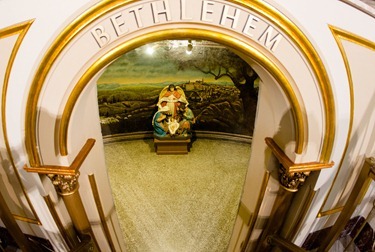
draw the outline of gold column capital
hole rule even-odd
[[[70,166],[43,165],[31,167],[24,166],[24,169],[29,172],[33,172],[47,175],[51,181],[59,195],[61,195],[71,219],[75,229],[79,232],[79,236],[81,241],[80,246],[85,246],[80,249],[86,249],[85,251],[89,248],[90,251],[100,251],[94,235],[80,195],[78,190],[79,186],[79,181],[78,181],[80,173],[79,170],[84,161],[91,150],[95,143],[95,139],[88,139]],[[84,242],[84,238],[89,235],[88,243]],[[96,242],[92,245],[92,239]]]
[[[40,174],[46,174],[50,179],[55,187],[57,191],[60,195],[68,195],[73,193],[77,190],[79,185],[78,180],[80,174],[79,171],[80,167],[94,145],[95,143],[95,139],[88,139],[70,166],[62,166],[46,165],[31,167],[24,166],[24,169],[29,172],[34,172]]]
[[[333,162],[328,163],[314,162],[301,163],[297,164],[292,161],[276,143],[272,138],[268,137],[264,139],[266,143],[280,163],[279,171],[279,175],[280,183],[285,190],[292,192],[297,192],[298,190],[303,184],[312,171],[316,171],[327,168],[331,168],[334,164]]]
[[[279,171],[279,177],[280,183],[284,188],[286,190],[292,192],[297,192],[301,186],[302,186],[306,179],[310,174],[310,172],[294,172],[290,173],[281,165],[280,164]]]
[[[49,174],[47,175],[52,182],[52,183],[55,187],[57,191],[60,195],[66,195],[73,194],[78,188],[79,187],[78,180],[80,173],[78,172],[74,175],[63,175]]]

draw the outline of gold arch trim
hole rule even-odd
[[[94,21],[110,11],[138,1],[130,0],[128,1],[104,1],[99,3],[80,16],[64,29],[61,33],[51,45],[42,60],[33,80],[30,91],[27,103],[25,123],[26,135],[26,147],[29,157],[30,166],[40,165],[40,159],[37,147],[36,131],[38,110],[37,106],[41,90],[44,82],[53,64],[63,50],[74,38],[77,34]],[[333,96],[328,76],[319,56],[312,45],[301,31],[293,23],[274,8],[263,1],[254,1],[250,2],[246,1],[233,0],[228,2],[240,5],[265,17],[277,27],[287,34],[290,40],[293,41],[307,59],[319,84],[320,89],[324,105],[325,119],[325,125],[322,150],[320,157],[320,162],[328,162],[332,151],[334,135],[335,135],[335,113]],[[297,116],[295,123],[298,124],[296,138],[298,141],[296,148],[296,153],[302,153],[304,147],[303,140],[303,135],[300,134],[303,129],[299,128],[303,122],[302,117],[299,120]],[[99,63],[104,67],[104,59],[94,64],[90,69],[97,69]],[[92,70],[85,73],[85,77],[93,74]],[[127,47],[123,50],[129,50],[132,45],[126,43]],[[76,87],[74,93],[81,91]],[[68,111],[73,108],[69,107],[63,111]],[[115,50],[112,55],[122,50]],[[274,74],[279,75],[278,70]],[[60,152],[65,153],[66,149]],[[289,93],[289,97],[294,96]],[[81,88],[85,85],[80,84]],[[60,133],[60,142],[62,137]],[[295,113],[298,112],[295,108]],[[281,79],[285,78],[280,76]]]
[[[10,75],[15,59],[21,44],[25,36],[32,24],[34,20],[29,20],[0,30],[0,39],[3,39],[12,36],[18,35],[10,56],[5,72],[3,83],[1,105],[2,131],[4,139],[5,145],[9,158],[10,163],[14,171],[23,193],[28,204],[35,219],[30,218],[18,215],[13,215],[15,219],[26,222],[41,225],[35,210],[33,207],[24,187],[19,174],[17,170],[11,150],[7,130],[6,109],[7,93]]]
[[[321,59],[314,47],[303,33],[295,24],[276,9],[260,0],[253,1],[233,0],[233,2],[240,4],[264,17],[267,17],[271,23],[282,30],[294,44],[298,48],[299,48],[307,60],[317,80],[323,101],[325,122],[323,142],[320,157],[320,162],[325,163],[329,163],[332,152],[335,135],[336,117],[335,106],[334,99],[330,82],[327,72]],[[296,153],[301,154],[303,149],[298,149]]]
[[[284,74],[269,57],[266,57],[255,48],[228,35],[221,34],[209,30],[199,29],[173,29],[160,31],[147,34],[128,41],[113,49],[101,57],[84,73],[75,86],[69,97],[61,118],[59,133],[59,144],[61,155],[67,155],[67,138],[69,122],[76,102],[84,89],[89,83],[92,78],[102,69],[115,59],[127,52],[136,48],[143,44],[170,38],[177,39],[191,38],[193,39],[198,38],[218,42],[226,46],[231,47],[248,55],[254,60],[270,71],[273,76],[282,87],[290,102],[294,116],[297,130],[296,137],[298,147],[303,145],[304,126],[303,123],[303,114],[298,102],[297,98],[287,78]]]
[[[354,91],[353,80],[348,58],[346,52],[342,43],[342,40],[345,40],[366,48],[370,50],[375,51],[375,43],[371,41],[352,33],[333,26],[329,26],[332,34],[337,44],[344,62],[345,67],[347,75],[349,85],[350,103],[350,116],[348,133],[343,154],[333,181],[325,199],[318,214],[318,217],[321,217],[334,214],[334,213],[341,212],[344,206],[338,206],[332,209],[324,211],[323,210],[339,174],[348,149],[350,140],[352,135],[353,122],[354,116]]]

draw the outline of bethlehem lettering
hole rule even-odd
[[[90,30],[91,34],[95,40],[100,49],[119,37],[136,30],[145,28],[162,23],[175,22],[197,22],[229,28],[255,40],[263,46],[272,51],[276,50],[277,46],[283,37],[278,31],[258,17],[245,11],[219,1],[214,1],[204,0],[200,1],[182,0],[163,0],[161,1],[154,1],[147,3],[143,3],[117,12]],[[178,3],[178,7],[174,6],[171,9],[170,1],[174,4]],[[187,4],[194,4],[193,8],[188,8]],[[195,9],[195,13],[188,13],[191,9]],[[199,16],[195,16],[198,12]]]

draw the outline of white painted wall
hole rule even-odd
[[[9,143],[17,159],[16,165],[21,174],[24,185],[43,225],[30,227],[24,223],[20,223],[25,232],[50,238],[56,248],[63,248],[61,238],[53,239],[59,233],[44,203],[42,196],[49,193],[54,194],[52,187],[46,186],[47,182],[42,183],[38,176],[24,172],[23,167],[27,160],[24,144],[24,120],[28,91],[36,69],[50,44],[64,27],[95,1],[59,1],[43,0],[39,1],[15,0],[1,0],[0,5],[0,29],[28,20],[35,20],[21,46],[10,75],[6,107]],[[341,28],[373,42],[375,41],[375,19],[337,0],[297,1],[298,0],[286,1],[277,0],[268,2],[290,19],[305,33],[318,52],[327,70],[332,86],[337,118],[335,142],[331,160],[335,162],[334,168],[322,171],[315,188],[318,191],[313,205],[308,214],[296,240],[296,244],[301,244],[309,233],[325,226],[326,220],[316,218],[337,171],[346,145],[350,119],[350,108],[348,102],[350,98],[348,78],[342,56],[333,37],[328,25]],[[374,73],[371,67],[375,60],[374,50],[369,49],[363,50],[347,43],[346,48],[349,52],[356,94],[356,110],[354,131],[360,130],[365,143],[359,139],[353,139],[351,145],[353,149],[360,149],[357,155],[374,155],[374,149],[371,141],[373,137],[370,131],[363,133],[362,129],[372,129],[374,122],[371,112],[367,113],[368,120],[366,125],[361,124],[362,113],[370,111],[373,106],[372,101]],[[62,164],[68,164],[85,139],[93,135],[97,137],[98,129],[93,128],[94,132],[86,131],[82,135],[79,127],[71,129],[70,148],[73,154],[66,158],[56,155],[54,142],[55,120],[61,113],[62,105],[66,99],[68,91],[66,83],[62,85],[48,85],[43,89],[40,121],[49,122],[40,125],[39,134],[43,147],[41,151],[43,162],[58,162]],[[314,83],[306,70],[298,71],[301,65],[285,60],[281,64],[289,70],[299,89],[299,94],[303,99],[309,123],[308,133],[309,141],[316,143],[316,146],[308,146],[308,152],[295,158],[304,162],[316,158],[316,152],[320,147],[318,132],[322,131],[321,106]],[[97,119],[92,109],[89,114],[86,109],[94,105],[94,90],[93,88],[84,92],[85,96],[79,102],[73,116],[71,127],[79,124],[83,116],[88,127]],[[263,137],[277,132],[281,114],[285,112],[281,111],[269,117],[260,117],[257,123],[263,125],[263,123],[272,125],[268,132],[258,133],[259,139],[254,138],[254,144],[263,141]],[[83,170],[81,191],[88,187],[85,176],[92,172],[93,163],[103,165],[102,144],[99,140],[94,149],[97,159],[93,160],[89,159]],[[72,72],[64,74],[58,73],[47,81],[51,83],[59,83],[70,74],[70,80],[78,78],[80,71],[74,72],[88,61],[79,62],[79,58],[65,63],[77,66]],[[269,94],[278,90],[272,89],[265,92],[269,87],[266,83],[260,101],[267,105],[267,100],[275,97]],[[249,200],[249,205],[254,204],[250,187],[245,187],[245,198]],[[108,181],[101,182],[104,196],[110,191]],[[260,112],[277,111],[272,107],[262,106]],[[95,212],[89,210],[89,218],[96,221],[98,217]],[[92,199],[84,199],[86,206],[92,206]],[[97,169],[101,176],[106,176],[105,170]],[[282,141],[291,141],[290,137],[284,135]],[[355,162],[355,157],[348,157],[347,162]],[[340,183],[346,184],[347,173]],[[250,162],[257,163],[263,159],[255,159]],[[100,241],[103,247],[107,249],[105,241]],[[257,170],[255,176],[259,176],[261,170]],[[95,233],[103,232],[95,227]],[[111,208],[111,202],[109,198],[108,208]],[[57,207],[64,211],[62,204]],[[333,201],[327,208],[334,206]],[[280,58],[288,56],[280,54]],[[254,175],[250,171],[249,176]],[[290,126],[288,122],[285,126]]]

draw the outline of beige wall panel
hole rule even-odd
[[[375,73],[372,66],[375,66],[375,48],[372,50],[358,44],[343,40],[343,47],[349,63],[350,72],[350,76],[353,86],[353,107],[352,130],[348,137],[349,139],[347,150],[343,159],[341,167],[335,183],[332,188],[330,195],[325,205],[325,210],[343,206],[361,168],[364,159],[375,154],[372,149],[375,138],[375,134],[373,130],[375,126],[375,87],[372,82],[375,78]]]

